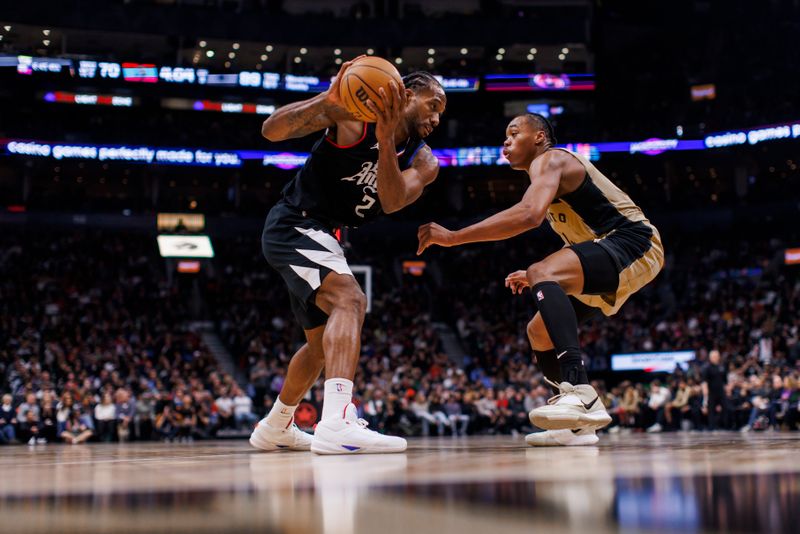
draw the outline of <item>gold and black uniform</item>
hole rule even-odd
[[[615,314],[629,297],[655,278],[664,265],[664,252],[659,233],[629,196],[619,189],[590,162],[581,155],[564,150],[578,160],[586,170],[584,181],[575,191],[562,195],[549,206],[547,216],[552,228],[579,257],[584,269],[584,292],[574,297],[583,304],[601,310],[603,314],[609,316]],[[617,275],[615,281],[608,269],[602,274],[603,265],[611,265],[602,254],[598,246],[610,256]]]

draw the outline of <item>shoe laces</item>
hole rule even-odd
[[[550,380],[546,377],[543,377],[545,381],[550,385],[559,389],[560,393],[559,393],[548,399],[547,403],[550,405],[557,403],[560,399],[569,394],[575,393],[577,389],[573,385],[566,382],[563,382],[560,384]]]
[[[362,418],[359,418],[355,420],[355,424],[362,429],[373,433],[379,433],[371,429],[367,428],[369,424],[368,421]]]

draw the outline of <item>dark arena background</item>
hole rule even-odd
[[[799,0],[646,2],[602,0],[33,0],[1,3],[0,12],[0,532],[60,532],[480,533],[491,532],[797,532],[800,521],[800,56]],[[394,454],[318,455],[310,451],[262,451],[247,443],[253,428],[269,413],[283,387],[290,358],[305,340],[282,279],[261,254],[264,219],[323,133],[273,143],[262,137],[261,124],[282,106],[326,92],[343,62],[364,54],[387,58],[403,75],[423,69],[437,76],[448,97],[440,125],[426,140],[440,164],[439,176],[412,206],[339,235],[348,263],[368,299],[352,401],[371,431],[408,439],[408,450]],[[511,170],[501,150],[510,119],[528,111],[549,117],[561,146],[587,158],[638,205],[662,235],[666,262],[661,273],[614,314],[580,325],[580,348],[588,376],[612,420],[592,446],[530,447],[525,436],[539,431],[527,414],[552,397],[525,332],[537,306],[530,291],[515,296],[503,285],[506,275],[541,260],[564,245],[548,223],[513,239],[417,252],[417,227],[431,221],[456,230],[518,203],[530,183],[526,173]],[[296,425],[312,434],[322,412],[324,374],[314,383],[293,414]]]

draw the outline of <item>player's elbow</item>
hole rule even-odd
[[[400,211],[404,206],[404,204],[397,202],[385,202],[381,201],[381,207],[382,211],[386,214],[394,213]]]
[[[281,141],[285,139],[285,137],[281,135],[277,128],[275,127],[275,123],[268,118],[263,122],[261,130],[262,136],[268,140],[272,142],[276,142]]]
[[[527,229],[531,229],[539,227],[543,223],[544,219],[544,214],[535,213],[536,211],[527,206],[523,206],[523,209],[521,215],[521,222]]]

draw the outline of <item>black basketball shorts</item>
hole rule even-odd
[[[584,304],[601,310],[604,315],[609,316],[614,315],[630,296],[652,281],[663,267],[664,261],[663,247],[657,229],[648,223],[639,223],[626,228],[620,228],[599,239],[583,242],[569,246],[579,258],[584,274],[584,284],[583,291],[575,297]]]
[[[295,316],[305,330],[325,325],[328,315],[314,304],[316,292],[329,272],[352,275],[340,245],[334,234],[333,228],[280,201],[269,212],[262,235],[262,251],[269,264],[280,273],[289,290],[291,306]]]

